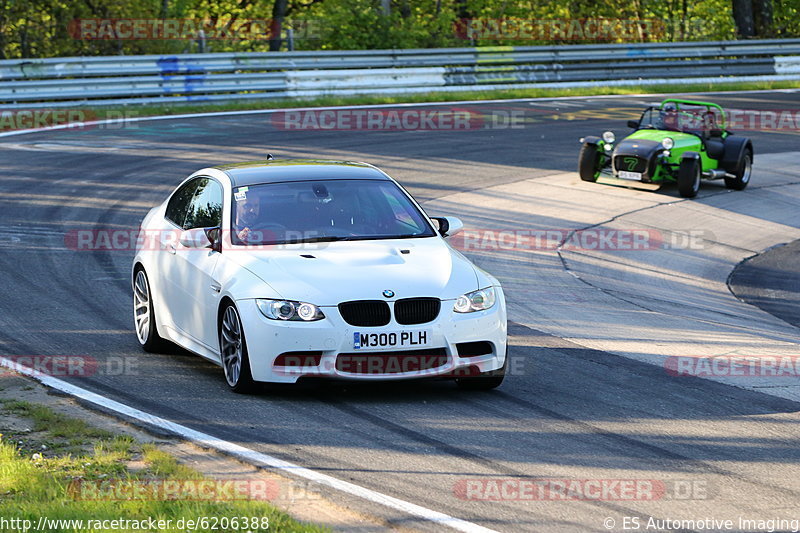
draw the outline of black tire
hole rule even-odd
[[[249,393],[254,390],[256,384],[252,378],[245,336],[238,311],[232,303],[228,302],[221,311],[219,322],[219,333],[220,357],[226,382],[231,390],[236,393]]]
[[[725,184],[727,188],[737,190],[742,190],[746,188],[750,180],[752,169],[752,151],[749,147],[744,150],[741,158],[737,166],[734,178],[724,178]]]
[[[698,194],[700,185],[701,173],[701,167],[699,159],[689,158],[685,158],[681,160],[678,172],[677,184],[679,193],[682,197],[689,198],[693,198]]]
[[[159,353],[165,351],[169,347],[170,343],[162,338],[158,333],[151,288],[145,271],[142,267],[135,269],[133,280],[133,307],[134,325],[138,341],[143,350],[149,353]]]
[[[456,378],[455,381],[458,387],[463,390],[489,390],[494,389],[500,386],[504,380],[507,368],[508,356],[507,351],[502,368],[482,373],[476,376],[460,378]]]
[[[598,168],[599,154],[597,145],[585,143],[582,147],[579,154],[579,161],[578,170],[581,181],[592,182],[596,182],[600,172]]]

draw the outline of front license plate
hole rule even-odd
[[[618,177],[621,179],[634,180],[641,181],[642,177],[642,173],[636,172],[618,171]]]
[[[428,330],[412,330],[408,331],[386,332],[354,332],[353,341],[353,348],[356,350],[365,349],[374,350],[404,348],[410,349],[429,346],[431,339],[431,332]]]

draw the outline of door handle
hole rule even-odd
[[[171,254],[176,254],[176,246],[172,244],[168,244],[167,247],[167,251]]]

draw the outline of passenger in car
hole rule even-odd
[[[247,242],[253,228],[258,220],[260,212],[260,200],[252,196],[236,202],[236,221],[235,226],[236,236],[242,241]]]

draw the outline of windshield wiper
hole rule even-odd
[[[347,241],[354,240],[354,237],[332,236],[321,236],[311,238],[288,241],[290,243],[305,243],[328,242]]]
[[[427,237],[426,235],[405,234],[407,235],[372,235],[350,236],[323,236],[301,239],[283,241],[275,243],[276,244],[316,243],[325,242],[353,241],[370,240],[412,239],[411,238]]]

